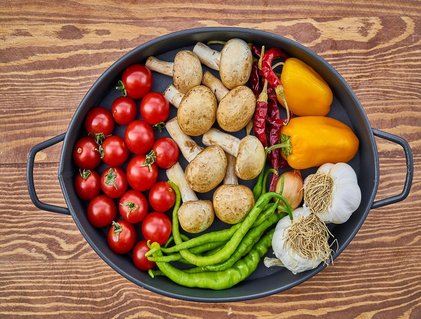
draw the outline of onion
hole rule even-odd
[[[299,170],[292,171],[288,171],[279,176],[275,191],[279,193],[286,198],[292,209],[294,209],[298,207],[302,201],[303,197],[303,180],[301,174]]]

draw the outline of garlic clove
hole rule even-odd
[[[275,255],[285,267],[295,274],[316,268],[320,263],[326,261],[321,257],[313,259],[309,259],[303,256],[286,245],[287,232],[289,228],[293,223],[298,222],[303,218],[307,217],[311,214],[309,209],[305,207],[301,207],[293,211],[294,220],[292,221],[287,217],[280,220],[277,225],[272,239],[272,247]]]

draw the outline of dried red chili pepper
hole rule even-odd
[[[267,80],[265,80],[263,88],[260,94],[257,99],[256,107],[253,122],[253,128],[255,135],[260,141],[265,148],[268,144],[266,133],[266,120],[268,109],[268,103],[267,84]]]
[[[280,119],[280,112],[278,107],[276,94],[272,88],[268,88],[268,114],[267,121],[269,125],[266,126],[266,130],[268,137],[270,147],[271,146],[279,143],[281,129],[284,124],[284,120]],[[281,155],[281,152],[278,148],[275,153],[273,150],[269,155],[269,159],[273,168],[277,170],[283,168],[287,166],[286,162]],[[274,192],[277,182],[278,176],[274,174],[271,176],[271,180],[269,190]]]
[[[257,46],[256,47],[253,43],[251,49],[253,54],[257,57],[260,58],[261,54],[261,48],[260,50]]]
[[[261,87],[261,83],[258,66],[257,62],[254,62],[252,66],[252,69],[251,74],[249,80],[249,86],[257,98],[262,88]]]
[[[279,58],[283,58],[287,59],[288,57],[281,49],[277,48],[271,48],[264,53],[264,47],[262,47],[263,58],[261,55],[259,62],[261,69],[261,73],[265,79],[267,79],[269,84],[275,91],[277,100],[285,107],[287,116],[286,120],[283,122],[288,123],[290,116],[288,106],[284,94],[283,87],[280,80],[274,71],[272,67],[273,60]]]
[[[273,60],[279,58],[283,58],[285,59],[289,57],[281,50],[277,48],[271,48],[265,52],[261,62],[261,69],[263,77],[268,80],[270,87],[271,85],[274,89],[275,88],[280,85],[281,85],[281,83],[278,77],[272,68]]]

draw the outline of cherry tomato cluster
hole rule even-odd
[[[124,71],[117,87],[124,94],[114,100],[110,110],[100,106],[92,108],[85,117],[84,126],[87,135],[77,141],[73,150],[73,162],[80,169],[74,179],[75,190],[80,199],[87,201],[87,218],[94,227],[101,228],[108,227],[107,239],[109,246],[115,253],[122,254],[131,253],[134,264],[139,269],[145,271],[154,267],[154,263],[147,260],[144,255],[148,250],[147,241],[156,241],[162,245],[168,240],[172,229],[171,221],[166,212],[171,209],[175,201],[175,193],[167,181],[158,181],[158,170],[170,168],[178,161],[179,151],[175,142],[170,138],[166,137],[155,139],[154,127],[163,125],[169,116],[169,103],[160,92],[151,92],[153,80],[151,71],[143,65],[137,64],[129,67]],[[126,126],[123,137],[113,134],[117,125]],[[141,119],[137,118],[138,113],[135,99],[140,99],[139,112]],[[142,239],[136,243],[138,233],[142,235]],[[98,169],[101,164],[104,169]]]

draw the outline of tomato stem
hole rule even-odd
[[[147,166],[149,167],[149,171],[152,172],[152,168],[151,165],[155,163],[156,159],[156,154],[153,149],[146,155],[145,162],[140,166]]]
[[[112,221],[112,225],[114,228],[114,230],[113,230],[116,235],[116,239],[118,240],[119,239],[119,235],[123,230],[120,224],[114,221]]]
[[[115,178],[117,177],[115,170],[116,169],[110,168],[106,174],[105,177],[105,182],[103,182],[107,185],[113,185],[116,190],[117,188],[117,186],[115,182]]]
[[[162,132],[164,127],[165,127],[165,122],[160,122],[156,124],[151,127],[156,128],[157,128],[159,132]]]
[[[124,96],[127,96],[127,91],[122,80],[119,80],[117,85],[116,88],[118,90],[123,93]]]
[[[129,211],[128,212],[127,216],[128,218],[130,214],[138,208],[138,207],[135,203],[131,202],[127,202],[119,204],[121,205],[128,208]]]
[[[94,139],[97,144],[100,145],[101,145],[105,138],[105,137],[104,133],[95,133],[94,135]]]
[[[83,180],[85,180],[90,176],[91,172],[90,170],[86,169],[79,169],[80,176],[81,176]]]
[[[100,158],[103,159],[104,157],[104,151],[102,145],[99,145],[97,149],[94,150],[96,151],[100,154]]]

